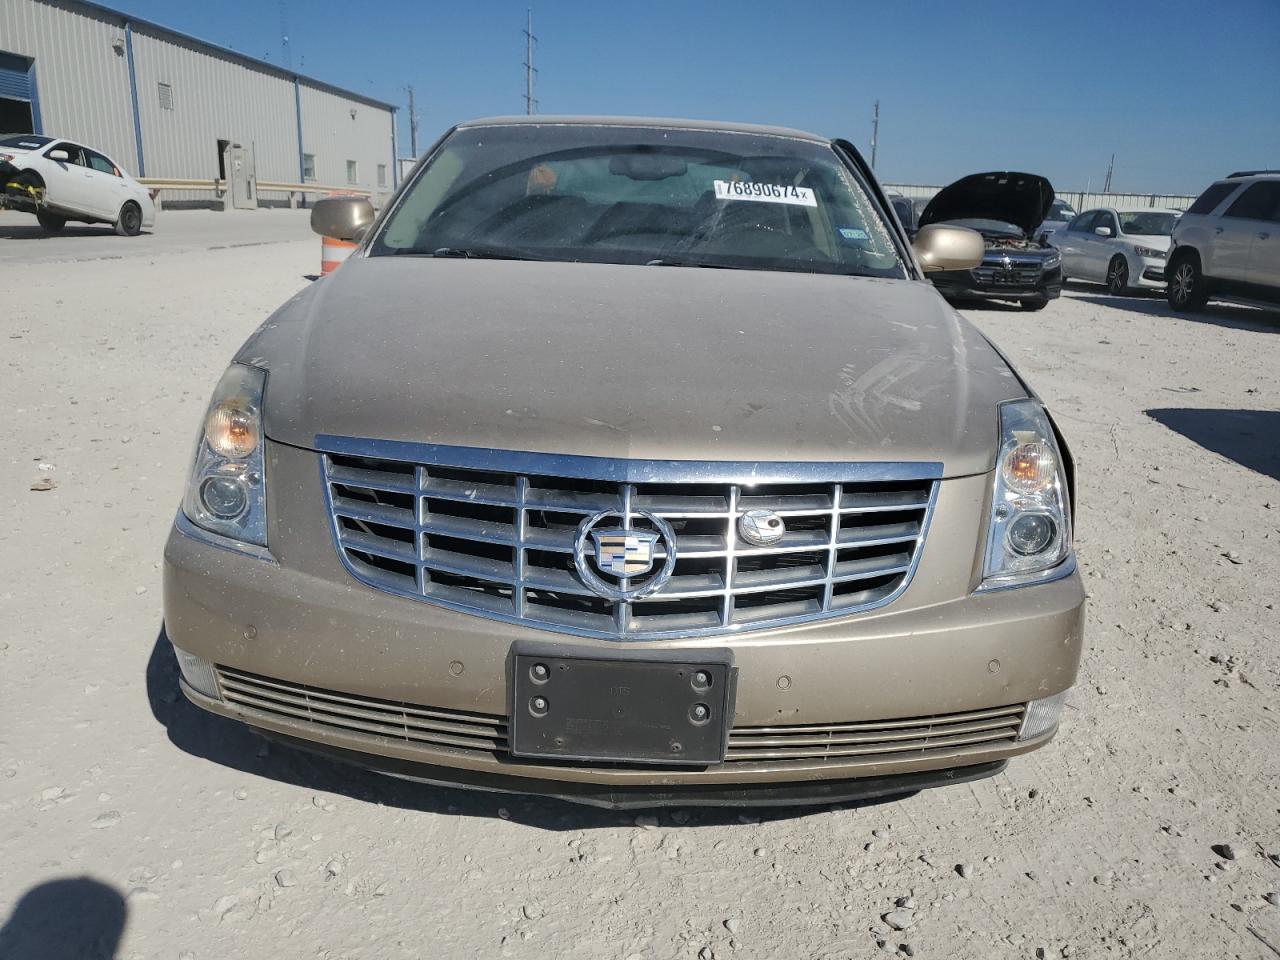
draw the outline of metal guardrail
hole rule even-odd
[[[311,183],[295,183],[257,180],[256,185],[257,192],[315,194],[373,197],[373,191],[349,186],[336,186]],[[220,195],[226,191],[227,181],[218,179],[140,178],[139,182],[149,189],[157,191],[176,190],[208,190]]]

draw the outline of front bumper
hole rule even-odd
[[[1163,289],[1167,286],[1166,269],[1166,261],[1162,259],[1148,258],[1137,258],[1136,263],[1138,270],[1134,271],[1132,262],[1130,272],[1131,282],[1134,286],[1151,289]]]
[[[631,643],[571,637],[461,613],[380,591],[355,581],[340,562],[328,525],[315,453],[268,443],[269,553],[219,546],[185,524],[176,525],[165,548],[165,627],[175,646],[218,667],[218,699],[183,689],[198,706],[283,737],[405,777],[609,803],[643,805],[701,796],[705,802],[798,802],[804,795],[820,801],[898,793],[997,770],[1006,759],[1044,745],[1054,731],[1026,740],[949,736],[912,748],[844,755],[837,750],[740,758],[699,768],[518,760],[504,749],[508,660],[514,643],[532,638],[553,640],[568,651],[625,655],[628,649],[706,651],[728,649],[738,670],[730,746],[739,731],[893,725],[927,727],[931,718],[962,718],[964,731],[985,727],[983,712],[1008,710],[1064,690],[1073,684],[1080,657],[1084,594],[1073,567],[1053,583],[975,594],[989,475],[943,480],[916,576],[900,597],[887,607],[844,618],[721,637]],[[402,708],[447,733],[432,740],[401,734],[377,719]],[[338,719],[325,712],[335,696],[344,704]]]
[[[1019,283],[985,282],[975,277],[972,271],[941,271],[929,274],[929,278],[942,295],[949,299],[972,299],[1017,300],[1054,299],[1061,296],[1062,286],[1062,272],[1060,266],[1042,272],[1038,281],[1033,283]]]

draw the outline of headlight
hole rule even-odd
[[[266,378],[264,370],[234,363],[224,375],[216,388],[198,438],[192,472],[183,501],[183,512],[193,523],[209,531],[238,540],[266,546],[266,522],[261,411]]]
[[[1042,262],[1042,267],[1047,270],[1056,267],[1060,264],[1061,260],[1060,253],[1054,252],[1045,256]]]
[[[1035,400],[1022,400],[1003,403],[999,409],[1001,443],[995,478],[982,587],[986,589],[1037,582],[1070,556],[1071,536],[1068,493],[1060,451],[1044,410]]]
[[[1155,249],[1135,244],[1134,249],[1135,253],[1141,257],[1147,258],[1164,259],[1167,257],[1167,251]]]

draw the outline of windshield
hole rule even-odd
[[[605,263],[720,267],[902,277],[907,273],[885,224],[861,186],[829,145],[785,137],[731,132],[583,124],[511,124],[461,128],[450,135],[405,193],[370,248],[370,255],[486,256]]]
[[[1055,199],[1045,221],[1052,221],[1065,222],[1073,218],[1077,214],[1069,204]]]
[[[7,136],[0,138],[0,148],[36,149],[50,143],[52,138],[30,134]]]
[[[1126,234],[1132,234],[1154,236],[1170,236],[1177,219],[1177,215],[1169,212],[1153,212],[1149,211],[1135,212],[1123,212],[1119,214],[1121,231]]]

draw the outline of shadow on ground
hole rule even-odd
[[[1232,304],[1212,303],[1200,311],[1192,313],[1174,313],[1162,295],[1149,295],[1142,294],[1122,297],[1103,293],[1084,292],[1084,288],[1073,288],[1073,298],[1080,302],[1092,304],[1128,313],[1135,313],[1167,318],[1171,321],[1188,321],[1261,332],[1280,333],[1280,311]]]
[[[1145,411],[1149,417],[1207,449],[1266,476],[1280,480],[1280,412],[1255,410],[1223,409],[1162,408]]]
[[[69,224],[57,233],[50,233],[33,220],[30,224],[8,224],[0,225],[0,239],[23,240],[51,240],[61,238],[99,238],[110,235],[115,235],[114,227],[109,224]]]
[[[0,931],[0,956],[8,960],[113,960],[128,918],[126,904],[120,893],[110,886],[87,877],[77,877],[49,881],[32,888],[19,899]]]
[[[637,813],[649,813],[667,826],[708,826],[799,818],[831,810],[832,804],[752,809],[746,813],[734,807],[697,807],[642,811],[613,811],[547,798],[459,789],[409,781],[354,766],[261,737],[244,724],[206,712],[190,703],[179,690],[177,662],[163,628],[157,637],[146,668],[146,688],[153,716],[165,727],[171,743],[188,754],[234,769],[312,791],[342,795],[355,800],[396,808],[464,817],[507,819],[537,828],[555,831],[600,829],[634,824]],[[891,801],[895,797],[861,802],[843,802],[833,806],[849,809]]]

